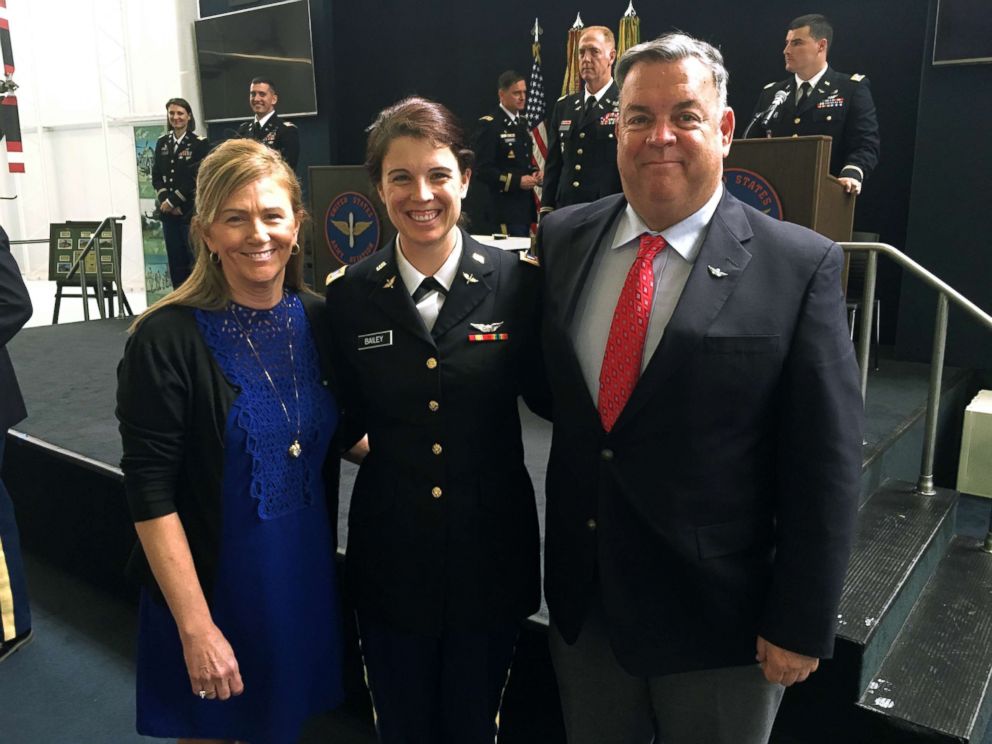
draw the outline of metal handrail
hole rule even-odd
[[[859,331],[857,347],[857,356],[861,374],[861,394],[864,401],[867,391],[869,348],[876,288],[878,253],[886,255],[914,276],[938,292],[935,327],[931,363],[921,468],[916,490],[923,495],[935,495],[933,472],[938,412],[940,399],[946,342],[949,301],[953,302],[985,326],[988,330],[992,330],[992,317],[934,274],[889,244],[868,242],[842,242],[841,246],[846,253],[868,253],[862,300],[863,319]]]

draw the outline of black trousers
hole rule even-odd
[[[446,630],[439,636],[414,634],[396,630],[359,613],[358,621],[362,652],[375,715],[378,739],[383,744],[493,744],[498,730],[498,714],[519,629],[519,622],[491,631]]]

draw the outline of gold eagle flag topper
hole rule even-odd
[[[566,67],[562,87],[561,95],[564,96],[576,93],[581,89],[582,82],[580,76],[579,49],[579,39],[584,27],[580,14],[577,14],[575,22],[568,33],[566,56]]]
[[[625,51],[640,42],[640,20],[635,11],[631,0],[630,0],[628,8],[620,20],[619,25],[619,32],[617,38],[617,59],[619,60]]]

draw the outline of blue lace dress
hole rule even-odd
[[[161,737],[234,738],[257,744],[296,743],[305,719],[335,706],[342,700],[340,624],[332,540],[332,515],[328,514],[321,471],[327,449],[338,422],[334,397],[323,385],[307,317],[297,296],[288,293],[273,310],[259,311],[235,305],[222,312],[196,311],[198,325],[215,359],[230,382],[241,390],[228,415],[225,433],[223,493],[223,525],[219,565],[210,605],[214,621],[233,647],[245,687],[244,693],[227,701],[200,700],[191,689],[176,625],[168,608],[144,594],[141,599],[137,662],[137,728],[140,734]],[[301,456],[293,458],[287,452],[296,435],[299,410]],[[243,333],[249,334],[262,363],[254,356]],[[268,369],[278,395],[261,369]],[[298,408],[293,381],[294,369],[299,396]]]

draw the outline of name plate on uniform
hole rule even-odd
[[[393,344],[393,330],[385,330],[366,334],[358,335],[359,343],[358,350],[364,350],[389,346]]]

